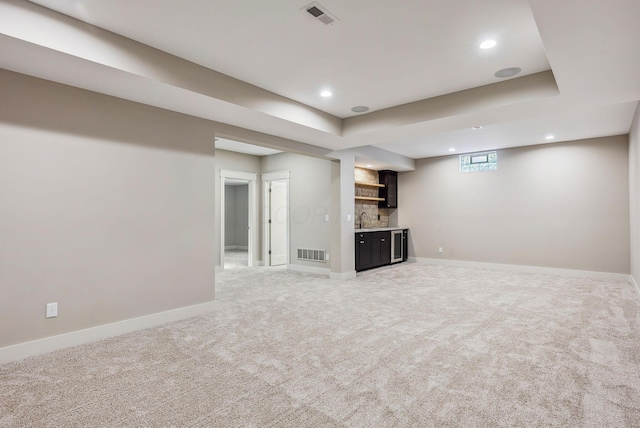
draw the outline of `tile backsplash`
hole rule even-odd
[[[385,208],[378,208],[378,201],[365,201],[357,200],[355,204],[355,217],[354,228],[359,229],[362,221],[362,228],[366,228],[389,227],[389,215],[391,209]],[[378,172],[362,168],[355,168],[355,182],[378,184]],[[355,190],[355,196],[378,197],[378,188],[356,185]],[[364,215],[361,213],[367,213]]]

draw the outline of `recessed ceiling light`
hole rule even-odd
[[[356,113],[360,113],[367,112],[369,109],[369,107],[365,106],[355,106],[350,110]]]
[[[457,150],[455,148],[451,148],[450,147],[449,152],[454,152]]]
[[[551,140],[555,138],[555,136],[553,135],[548,135],[544,138],[547,140]]]
[[[495,77],[501,78],[505,78],[514,76],[518,74],[522,71],[521,68],[515,67],[509,67],[511,68],[507,68],[499,70],[495,73],[494,74]]]
[[[477,126],[473,126],[472,129],[473,130],[478,130],[483,129],[483,126],[479,125],[475,125]]]
[[[495,47],[497,44],[498,43],[494,40],[490,40],[492,39],[484,41],[480,44],[480,48],[483,49],[489,49]]]
[[[332,96],[332,92],[328,90],[325,90],[320,93],[320,95],[323,97],[330,97]]]
[[[370,164],[367,164],[366,167],[368,168],[370,168],[374,165]]]

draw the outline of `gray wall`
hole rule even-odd
[[[235,209],[234,205],[235,201],[235,193],[234,186],[225,185],[225,197],[224,236],[224,243],[225,247],[232,245],[230,242],[235,240],[235,217],[233,216]]]
[[[629,188],[630,210],[630,236],[631,244],[630,249],[631,269],[631,273],[637,284],[640,284],[640,106],[636,112],[629,136]]]
[[[225,185],[225,247],[239,247],[246,248],[248,245],[248,201],[248,185]]]
[[[214,240],[214,130],[210,122],[0,70],[0,279],[0,347],[81,329],[214,300],[213,244]],[[44,319],[46,302],[59,302],[59,317]]]
[[[398,225],[410,227],[410,256],[584,270],[623,273],[629,273],[629,168],[627,135],[604,138],[503,150],[499,151],[498,171],[459,173],[458,156],[423,159],[416,162],[416,171],[399,174]],[[444,254],[437,254],[438,247],[444,247]]]
[[[331,211],[331,161],[289,153],[281,153],[262,157],[262,173],[284,171],[290,171],[290,263],[296,265],[304,265],[317,268],[330,268],[330,262],[322,263],[297,260],[297,248],[323,249],[330,251],[330,222],[325,222],[325,214],[330,214],[330,221],[335,221],[334,215]]]
[[[220,168],[260,173],[260,158],[214,149],[214,137],[218,135],[250,143],[264,143],[277,149],[316,153],[317,147],[229,125],[196,118],[34,78],[0,69],[0,265],[0,348],[11,345],[214,300],[214,266],[220,265]],[[59,302],[59,317],[45,320],[45,304],[49,302]],[[258,217],[260,185],[258,180],[255,205]],[[256,244],[256,261],[262,259]]]

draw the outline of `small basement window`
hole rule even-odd
[[[460,162],[460,172],[470,172],[492,170],[497,170],[497,151],[492,151],[490,152],[477,153],[462,155],[459,156]]]

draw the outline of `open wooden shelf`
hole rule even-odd
[[[355,185],[362,186],[379,187],[385,187],[385,185],[383,184],[373,183],[357,182],[356,180]]]
[[[355,196],[356,201],[357,200],[374,201],[384,201],[384,198],[370,197],[359,196]]]

